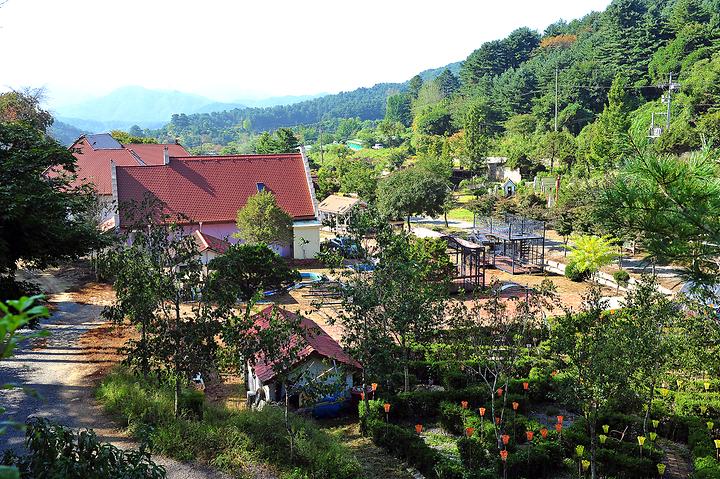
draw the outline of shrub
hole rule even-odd
[[[557,473],[559,465],[562,464],[563,456],[563,452],[561,446],[556,442],[544,441],[519,449],[513,453],[508,455],[507,463],[508,477],[512,478],[531,477],[547,477]]]
[[[613,278],[616,283],[620,286],[627,286],[629,282],[630,278],[630,277],[629,273],[625,270],[618,270],[613,273]]]
[[[585,271],[581,271],[578,267],[577,263],[571,261],[566,265],[565,272],[565,276],[572,281],[577,282],[581,282],[588,277],[588,273]]]
[[[194,418],[202,419],[203,415],[204,396],[204,392],[194,389],[182,390],[179,405],[180,409],[186,412]]]
[[[656,464],[658,460],[648,457],[638,457],[636,448],[634,454],[624,454],[614,450],[602,448],[597,450],[596,457],[599,462],[601,474],[622,479],[652,478],[657,476]]]
[[[53,424],[43,418],[31,418],[28,422],[26,430],[28,454],[21,457],[6,455],[4,459],[8,464],[17,466],[23,479],[46,478],[60,477],[70,479],[103,479],[109,477],[125,477],[139,479],[160,479],[166,476],[165,469],[152,461],[144,446],[138,451],[123,451],[110,444],[101,443],[92,429],[77,432],[59,425]]]
[[[300,471],[310,477],[321,477],[331,479],[352,479],[360,474],[360,464],[342,445],[311,422],[294,414],[290,415],[291,428],[294,432],[294,454],[290,456],[288,435],[285,425],[284,410],[274,407],[266,407],[261,411],[234,411],[205,404],[201,406],[202,420],[197,420],[194,415],[186,413],[180,418],[175,418],[173,412],[173,392],[171,387],[163,383],[134,376],[124,369],[120,369],[107,376],[98,389],[97,397],[109,411],[125,419],[132,432],[137,436],[149,429],[149,438],[157,452],[182,460],[198,459],[233,472],[242,472],[256,457],[290,471]],[[192,394],[187,397],[193,406],[198,408],[200,395]]]
[[[368,421],[368,429],[372,435],[374,443],[387,450],[396,456],[402,458],[426,476],[436,477],[436,467],[442,459],[439,453],[430,447],[417,435],[412,432],[409,428],[405,428],[392,424],[384,423],[376,420]]]
[[[459,439],[457,444],[462,464],[465,468],[472,471],[483,468],[495,467],[495,458],[491,457],[489,450],[495,449],[495,445],[491,445],[486,442],[485,443],[478,437],[474,436],[469,438],[465,437]],[[492,439],[496,438],[493,434]]]
[[[440,423],[445,430],[450,433],[456,435],[463,435],[465,428],[465,423],[466,417],[472,414],[468,409],[463,409],[460,405],[443,401],[440,406]]]

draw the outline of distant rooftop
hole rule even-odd
[[[93,149],[94,150],[121,149],[124,147],[108,133],[101,133],[99,134],[93,134],[85,136],[88,142]]]

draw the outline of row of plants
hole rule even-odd
[[[198,460],[232,473],[242,473],[249,464],[266,462],[276,466],[283,475],[294,479],[306,477],[320,477],[332,479],[348,479],[358,477],[360,466],[356,459],[338,442],[311,422],[290,412],[290,431],[287,429],[283,410],[269,405],[261,411],[233,410],[197,401],[197,393],[183,395],[183,410],[178,418],[174,413],[173,384],[151,378],[145,379],[120,368],[108,375],[97,389],[97,397],[107,410],[120,418],[134,436],[153,445],[154,452],[185,461]],[[291,442],[290,432],[293,436],[293,447],[289,447]]]

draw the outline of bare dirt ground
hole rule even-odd
[[[122,448],[136,447],[132,440],[123,433],[95,400],[93,393],[97,380],[121,359],[116,350],[132,332],[126,328],[114,328],[100,317],[103,306],[110,304],[115,296],[110,286],[86,281],[92,278],[92,273],[80,264],[45,272],[26,272],[23,279],[36,281],[49,292],[49,304],[53,312],[51,317],[41,321],[41,327],[49,331],[51,336],[22,344],[14,356],[0,365],[0,384],[15,384],[20,388],[0,391],[0,401],[7,410],[7,418],[21,422],[32,416],[48,417],[59,423],[76,429],[91,428],[104,440]],[[168,478],[179,479],[223,478],[227,476],[195,463],[183,463],[155,455],[152,459],[166,468]],[[0,444],[0,452],[10,448],[22,451],[24,432],[11,429]]]

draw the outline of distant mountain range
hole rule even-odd
[[[355,90],[332,95],[323,93],[313,95],[272,97],[264,99],[238,99],[232,102],[219,102],[200,95],[168,90],[155,90],[137,86],[128,86],[117,89],[101,97],[70,105],[58,106],[53,111],[56,121],[51,134],[64,143],[74,140],[80,134],[88,132],[93,133],[118,129],[127,130],[136,124],[144,129],[158,129],[169,123],[173,114],[200,115],[224,112],[231,125],[243,118],[252,117],[254,129],[272,129],[281,126],[290,126],[316,120],[323,116],[358,117],[365,119],[375,119],[383,117],[385,99],[389,93],[403,89],[405,84],[379,83],[370,88],[359,88]],[[455,62],[439,68],[426,70],[418,74],[426,81],[435,78],[448,68],[457,75],[462,62]],[[294,109],[288,110],[289,105],[295,105]],[[308,111],[313,112],[308,121]]]
[[[136,86],[127,86],[115,90],[101,97],[74,104],[61,106],[54,109],[55,118],[63,123],[86,131],[97,132],[113,129],[127,129],[135,124],[144,128],[157,128],[168,122],[173,114],[180,113],[190,114],[199,113],[209,113],[247,107],[269,107],[296,103],[325,95],[287,96],[274,97],[263,99],[241,99],[231,102],[221,102],[198,95],[176,91],[164,90],[154,90]]]

